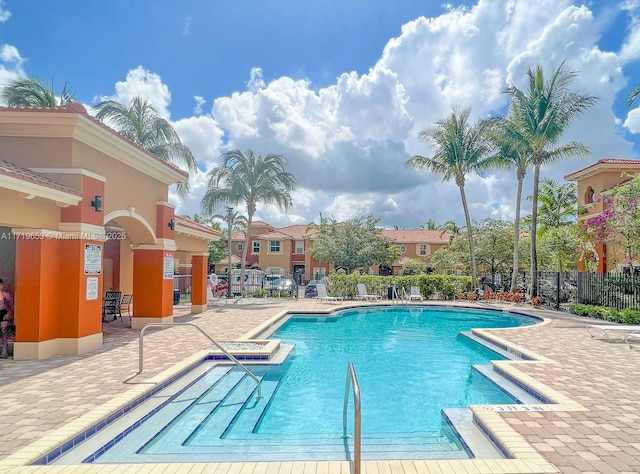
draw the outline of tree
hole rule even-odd
[[[418,258],[412,258],[404,262],[402,269],[402,274],[406,276],[407,275],[417,275],[425,273],[426,268],[426,264],[422,259]]]
[[[492,145],[490,139],[490,122],[485,119],[470,125],[469,120],[471,112],[470,108],[460,109],[453,107],[450,115],[436,122],[435,126],[420,133],[420,137],[424,139],[434,150],[433,157],[425,157],[417,155],[412,156],[405,164],[405,168],[426,169],[431,172],[443,176],[443,181],[454,180],[459,189],[466,221],[471,264],[472,283],[475,288],[477,275],[473,236],[473,230],[465,190],[465,179],[468,174],[485,170],[491,166],[491,161],[487,159],[490,153]]]
[[[507,273],[512,263],[512,255],[514,236],[514,225],[503,219],[497,219],[487,218],[474,227],[474,239],[476,243],[476,255],[479,268],[483,271],[491,274],[491,275]]]
[[[241,270],[241,281],[244,282],[244,273],[246,265],[246,255],[250,240],[250,230],[258,203],[273,204],[287,212],[292,206],[292,202],[290,192],[294,189],[296,181],[294,176],[286,170],[286,160],[284,156],[279,154],[269,154],[264,157],[257,155],[251,150],[244,153],[237,149],[224,153],[220,166],[214,168],[209,172],[207,189],[201,203],[201,210],[206,215],[214,215],[216,209],[222,206],[232,206],[242,204],[246,205],[247,215],[247,228],[245,244],[242,251]]]
[[[368,270],[372,265],[377,264],[389,266],[400,257],[400,249],[392,244],[391,240],[382,235],[382,229],[375,227],[380,220],[370,216],[365,217],[358,217],[339,223],[332,218],[316,236],[313,247],[310,251],[311,256],[316,260],[332,264],[336,268],[342,268],[349,274],[357,269]]]
[[[542,256],[540,264],[542,268],[552,271],[562,272],[574,270],[577,262],[579,245],[578,240],[578,227],[576,223],[571,223],[555,227],[549,227],[540,237],[539,242]]]
[[[538,267],[536,234],[537,230],[538,204],[540,169],[543,164],[549,164],[561,159],[579,156],[586,156],[590,154],[589,147],[579,142],[571,142],[564,145],[556,146],[574,118],[588,109],[597,101],[597,97],[573,92],[568,87],[575,77],[576,72],[565,69],[564,61],[547,81],[540,65],[534,70],[529,68],[527,72],[528,80],[528,90],[524,91],[511,84],[504,92],[511,96],[509,112],[524,142],[518,149],[531,149],[529,159],[534,168],[532,205],[531,262],[531,277],[530,297],[537,296],[537,277]]]
[[[176,131],[168,121],[160,117],[157,111],[147,100],[140,97],[135,97],[128,107],[116,101],[110,100],[102,101],[95,106],[97,110],[96,118],[102,121],[109,120],[120,134],[136,143],[149,152],[166,162],[185,166],[188,172],[197,172],[198,168],[196,160],[190,149],[182,143]],[[177,190],[180,197],[185,198],[189,192],[188,182],[177,186]]]
[[[442,238],[446,233],[450,234],[449,237],[450,241],[454,236],[458,236],[464,229],[458,226],[455,221],[449,220],[440,226],[436,229],[441,231],[440,237]]]
[[[510,288],[511,293],[517,290],[518,283],[518,270],[520,266],[519,240],[520,236],[520,219],[523,183],[527,169],[530,164],[529,158],[531,154],[530,145],[522,135],[520,129],[513,120],[511,115],[500,117],[494,120],[494,126],[492,130],[492,139],[497,149],[495,157],[495,164],[497,168],[515,168],[517,183],[514,230],[512,269],[512,274]]]
[[[228,253],[224,241],[220,240],[209,241],[208,248],[208,264],[210,267],[221,261]],[[197,213],[194,213],[193,221],[216,230],[222,232],[223,230],[219,222],[216,222],[212,219],[216,218],[225,219],[225,216],[212,216],[212,218],[206,218]]]
[[[638,83],[635,88],[629,95],[627,101],[627,106],[631,106],[635,100],[640,94],[640,83]]]
[[[544,178],[541,183],[539,190],[539,206],[538,211],[540,223],[539,230],[539,235],[543,234],[550,229],[569,224],[575,222],[577,214],[577,192],[575,183],[568,182],[560,185],[552,179],[548,178]]]
[[[435,219],[429,218],[424,225],[420,225],[419,229],[432,230],[437,230],[438,228]]]
[[[624,246],[625,264],[630,267],[638,258],[640,251],[640,174],[636,174],[627,182],[615,186],[611,189],[602,193],[604,204],[603,212],[598,216],[588,219],[584,227],[592,239],[599,243],[619,243]]]
[[[60,106],[64,106],[76,102],[76,99],[66,84],[64,86],[59,99],[56,96],[53,82],[49,85],[41,79],[27,76],[23,76],[12,80],[2,89],[1,98],[8,106],[25,107],[37,107],[50,108]]]

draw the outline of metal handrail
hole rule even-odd
[[[139,337],[139,368],[138,375],[143,373],[143,357],[144,353],[143,346],[143,338],[145,333],[148,328],[156,327],[179,326],[191,326],[196,328],[204,335],[219,349],[235,364],[245,371],[257,384],[258,398],[262,398],[261,389],[261,382],[256,375],[251,372],[247,367],[240,362],[231,354],[225,349],[215,340],[204,331],[201,327],[194,323],[189,322],[187,323],[151,323],[147,324],[141,329]]]
[[[361,408],[360,389],[353,362],[349,362],[347,372],[345,392],[343,412],[343,437],[347,439],[347,415],[349,396],[349,390],[351,385],[353,387],[354,407],[354,454],[353,461],[354,465],[353,474],[360,474],[361,464]]]

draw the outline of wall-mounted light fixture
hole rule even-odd
[[[169,226],[170,230],[175,230],[175,219],[172,218],[168,223],[168,228]]]
[[[102,210],[102,196],[98,195],[95,195],[93,200],[90,203],[96,212],[101,212]]]

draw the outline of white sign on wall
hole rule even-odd
[[[98,300],[98,281],[99,281],[98,277],[88,277],[86,285],[86,300]]]
[[[174,257],[172,254],[166,253],[164,259],[164,279],[173,279],[174,271]]]
[[[85,244],[84,267],[84,273],[87,274],[97,275],[101,274],[102,262],[102,246],[98,244]]]

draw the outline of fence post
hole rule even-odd
[[[557,311],[560,307],[560,297],[561,293],[560,288],[560,272],[556,272],[556,303],[555,308]]]

